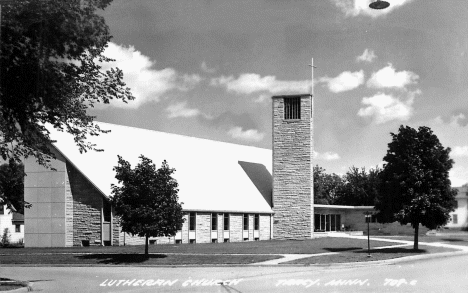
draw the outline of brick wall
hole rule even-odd
[[[218,217],[217,215],[218,221],[218,228],[217,232],[218,236],[218,241],[219,243],[223,243],[224,241],[224,220],[223,213],[218,213]]]
[[[273,192],[274,228],[273,237],[276,239],[290,239],[311,238],[313,234],[313,201],[312,158],[312,133],[313,129],[311,112],[312,108],[312,101],[309,95],[301,96],[301,120],[284,120],[284,98],[280,96],[273,97]]]
[[[65,227],[65,239],[66,241],[65,246],[69,247],[73,246],[74,242],[73,218],[73,198],[71,190],[70,182],[68,176],[68,172],[65,172]]]

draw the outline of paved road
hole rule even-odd
[[[44,292],[425,292],[468,292],[468,254],[435,259],[419,260],[389,265],[369,265],[354,267],[335,266],[329,267],[286,267],[282,266],[270,267],[124,267],[109,266],[105,267],[0,267],[0,276],[31,281],[33,290]]]

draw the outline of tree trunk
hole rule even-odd
[[[417,250],[418,250],[418,237],[419,227],[419,223],[415,223],[417,224],[414,227],[415,231],[414,240],[414,248],[412,249]]]
[[[149,237],[147,234],[145,237],[145,255],[148,256],[148,251]]]

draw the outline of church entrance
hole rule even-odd
[[[341,215],[339,214],[315,214],[314,216],[315,232],[336,231],[340,231],[341,227]]]

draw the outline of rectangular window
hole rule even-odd
[[[111,205],[109,201],[103,199],[103,212],[104,222],[110,222],[111,220]]]
[[[212,213],[211,229],[216,231],[218,228],[218,220],[217,213]]]
[[[230,223],[229,219],[230,221],[229,215],[230,214],[226,213],[224,215],[224,230],[227,231],[230,229]]]
[[[0,205],[0,215],[3,215],[4,213],[4,205]]]
[[[297,119],[301,119],[300,114],[301,110],[300,105],[301,100],[300,96],[295,98],[284,98],[284,119],[287,120]]]
[[[191,212],[189,218],[190,216],[189,221],[189,227],[190,231],[195,231],[196,227],[196,214],[195,212]]]
[[[249,216],[248,214],[244,214],[243,217],[243,230],[248,230],[249,228]]]
[[[458,207],[458,202],[459,201],[455,200],[453,202],[453,206],[456,210]]]
[[[452,218],[453,224],[458,224],[458,215],[457,214],[453,214]]]
[[[254,230],[259,230],[259,214],[255,214],[254,219]]]
[[[19,233],[20,231],[21,233],[21,225],[20,224],[16,224],[15,227],[15,232]]]

